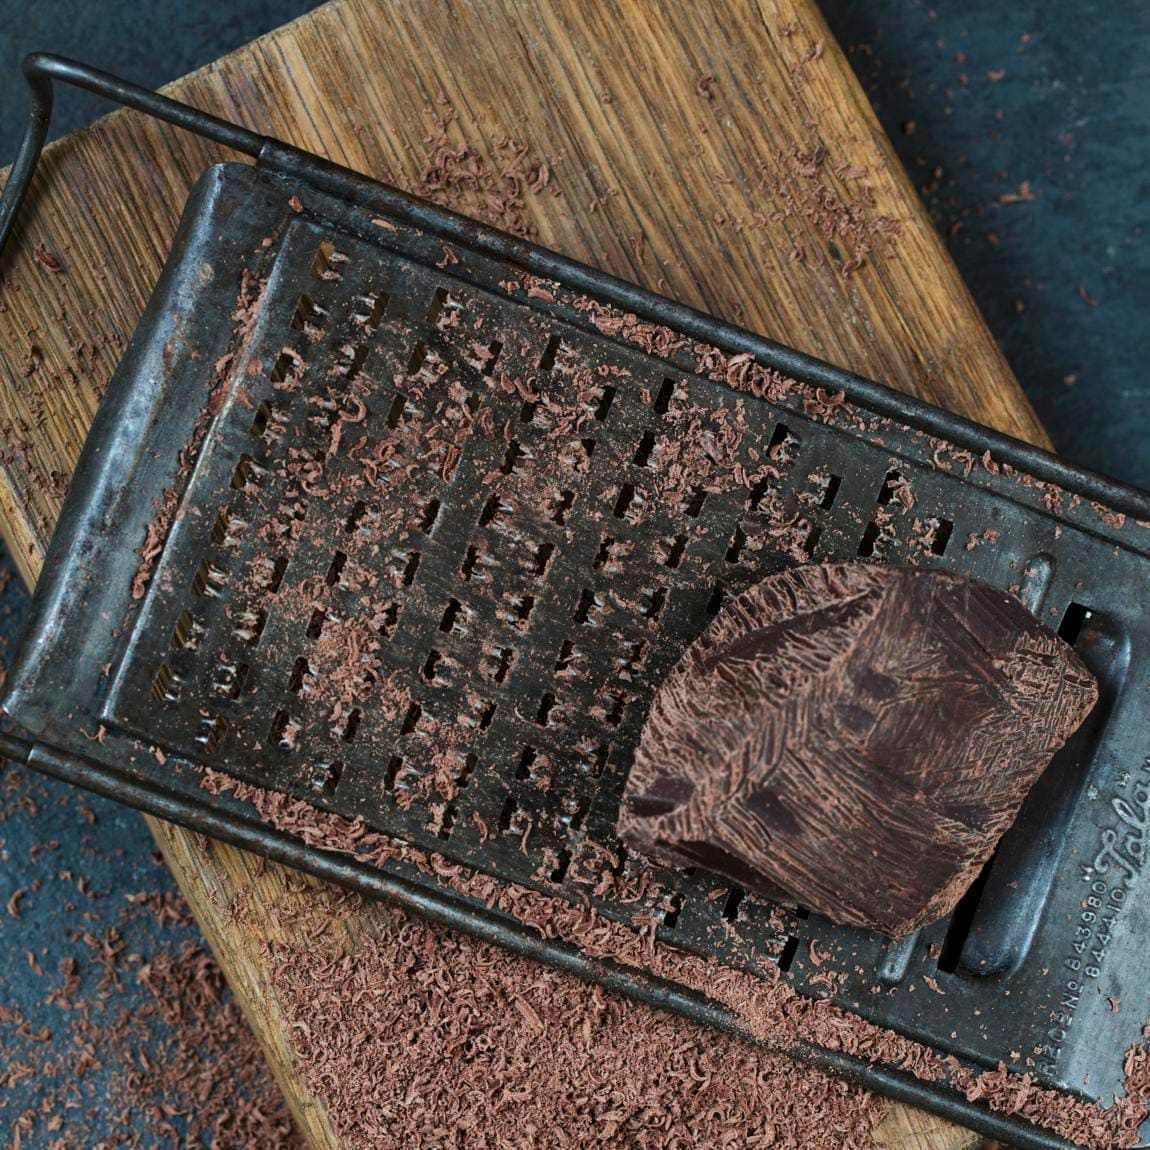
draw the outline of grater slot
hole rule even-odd
[[[1025,961],[1050,894],[1060,862],[1066,850],[1068,828],[1087,785],[1090,750],[1101,743],[1130,672],[1131,646],[1129,636],[1115,619],[1072,601],[1065,609],[1059,634],[1072,645],[1099,682],[1100,702],[1035,783],[1013,823],[1000,842],[990,863],[966,932],[956,962],[969,973],[996,975],[1018,970]]]

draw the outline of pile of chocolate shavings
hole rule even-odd
[[[527,197],[540,195],[559,196],[562,192],[554,180],[551,163],[538,156],[531,144],[503,135],[490,146],[490,158],[471,143],[459,122],[458,112],[442,94],[436,101],[437,109],[430,109],[431,129],[423,139],[422,166],[416,181],[399,179],[408,191],[450,206],[456,210],[485,220],[513,234],[530,238],[537,235],[537,229],[530,219]]]
[[[322,1101],[340,1138],[350,1149],[452,1145],[466,1148],[603,1147],[613,1150],[686,1150],[728,1146],[802,1150],[864,1150],[887,1110],[884,1101],[786,1058],[613,994],[474,938],[410,918],[397,908],[382,907],[378,933],[360,934],[352,948],[338,944],[325,935],[270,946],[272,981],[292,1035],[296,1064],[310,1090]],[[327,904],[341,898],[325,890],[315,896]],[[319,922],[337,908],[320,906]]]
[[[25,1144],[60,1150],[76,1147],[212,1146],[219,1150],[246,1150],[250,1147],[302,1148],[284,1101],[269,1072],[256,1041],[226,990],[221,972],[209,954],[187,934],[193,920],[181,898],[173,890],[143,890],[126,896],[116,925],[100,925],[86,901],[54,900],[62,957],[28,951],[26,968],[0,975],[0,1123],[9,1133],[13,1150]],[[9,765],[0,788],[0,819],[37,819],[44,803],[37,785],[24,769]],[[90,898],[95,896],[82,874],[47,872],[28,886],[23,914],[33,912],[53,881],[66,880]],[[21,979],[25,997],[40,991],[43,1001],[32,1018],[2,992],[4,977]],[[90,823],[96,817],[76,795],[77,811]],[[20,900],[7,911],[19,931]]]
[[[1135,1055],[1131,1065],[1133,1090],[1108,1109],[1038,1085],[1030,1074],[1011,1073],[1004,1064],[994,1071],[975,1071],[925,1045],[869,1022],[823,998],[807,998],[775,967],[767,976],[755,976],[674,949],[655,940],[656,915],[644,912],[635,915],[636,930],[600,917],[590,905],[578,905],[488,876],[367,828],[362,819],[349,819],[319,811],[308,803],[243,783],[216,771],[205,770],[200,784],[212,794],[230,792],[240,801],[250,803],[267,823],[315,848],[352,855],[377,867],[397,861],[413,865],[455,892],[508,914],[544,937],[573,943],[586,955],[646,970],[658,977],[684,985],[730,1008],[748,1035],[772,1050],[786,1052],[808,1044],[902,1070],[926,1082],[944,1082],[969,1100],[1034,1123],[1091,1150],[1109,1150],[1133,1144],[1149,1101],[1140,1081],[1145,1071],[1143,1056]]]

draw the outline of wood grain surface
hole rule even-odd
[[[514,224],[550,247],[1031,441],[1046,441],[815,5],[804,0],[570,4],[500,0],[334,0],[326,6],[171,87],[181,98],[380,178],[431,192],[461,210]],[[130,113],[119,113],[49,148],[5,266],[0,294],[0,516],[24,577],[34,583],[88,424],[161,267],[190,185],[223,150]],[[298,875],[153,821],[157,838],[286,1090],[301,1127],[316,1146],[338,1146],[329,1118],[296,1074],[263,954],[265,941],[314,929],[315,904]],[[880,1133],[882,1145],[910,1150],[965,1150],[979,1139],[936,1119],[896,1106]],[[332,937],[378,928],[368,906],[325,926]],[[226,913],[239,891],[256,889],[258,911],[240,926]],[[38,244],[57,257],[61,271],[36,258]]]

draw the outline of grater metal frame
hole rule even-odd
[[[739,1032],[740,1022],[728,1010],[694,993],[539,937],[509,916],[451,895],[407,867],[377,868],[315,849],[264,825],[247,806],[199,791],[195,766],[170,757],[166,765],[125,761],[117,733],[105,748],[78,737],[77,728],[105,713],[72,687],[73,716],[61,723],[60,693],[70,690],[66,677],[44,678],[43,666],[62,670],[91,655],[92,634],[61,633],[60,621],[84,617],[73,588],[79,574],[110,560],[129,578],[137,557],[107,542],[122,535],[139,540],[152,511],[137,500],[132,521],[119,520],[115,477],[127,458],[146,470],[148,452],[156,451],[155,481],[169,470],[203,395],[175,396],[170,387],[141,395],[140,379],[163,379],[162,353],[178,313],[194,317],[180,336],[221,344],[220,318],[235,303],[230,285],[197,283],[193,265],[209,247],[221,263],[247,261],[268,220],[257,213],[268,193],[286,205],[295,194],[306,200],[309,219],[358,243],[371,242],[370,218],[388,219],[403,232],[404,257],[431,274],[445,243],[469,261],[553,281],[572,296],[587,296],[767,367],[812,386],[843,393],[858,408],[911,431],[920,456],[932,436],[1080,498],[1059,524],[1087,540],[1091,557],[1132,602],[1145,575],[1146,550],[1091,507],[1150,523],[1150,497],[1067,465],[1043,452],[432,205],[285,145],[269,140],[71,62],[35,56],[26,67],[37,97],[33,126],[0,207],[0,248],[8,232],[46,130],[52,77],[80,84],[258,157],[257,169],[229,166],[210,169],[190,198],[172,256],[86,444],[36,597],[29,637],[10,681],[4,704],[38,739],[0,735],[0,750],[35,767],[333,881],[397,901],[421,913],[711,1025]],[[1131,704],[1146,638],[1134,619],[1100,611],[1101,620],[1087,626],[1094,668],[1112,695],[1104,720],[1039,783],[1039,802],[1027,802],[1017,833],[1005,840],[999,857],[1018,856],[1042,872],[1029,894],[1047,909],[1058,870],[1058,847],[1036,857],[1030,840],[1054,829],[1090,850],[1112,829],[1113,803],[1083,818],[1081,800],[1069,805],[1040,789],[1102,783],[1108,764],[1096,762],[1099,742],[1110,760],[1145,760]],[[907,1074],[813,1047],[801,1055],[883,1092],[1024,1147],[1062,1147],[1067,1143],[1024,1122],[994,1114]],[[810,973],[796,947],[797,938],[835,939],[867,955],[870,977],[896,987],[930,941],[888,945],[822,924],[790,920],[783,944],[799,987]],[[1014,489],[1002,475],[981,472],[967,484],[969,498],[1007,498],[1028,524],[1054,521],[1041,489]],[[998,942],[1024,952],[1035,940],[1012,933],[1010,920],[1019,908],[998,886],[1001,908],[989,897],[977,907]],[[518,299],[515,305],[573,326],[580,317],[563,302]],[[1018,956],[985,948],[972,936],[962,962],[1008,967]],[[1119,951],[1111,979],[1135,990],[1143,984],[1130,954]],[[916,1035],[913,1010],[879,1019]],[[184,424],[157,422],[157,413],[180,411]],[[1113,546],[1124,558],[1108,567],[1100,556]],[[1084,622],[1077,615],[1063,622],[1068,629]],[[805,419],[800,408],[787,417],[796,423]],[[665,369],[686,376],[681,362]],[[898,441],[895,455],[913,445]],[[1037,584],[1052,576],[1038,569]]]

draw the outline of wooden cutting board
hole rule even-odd
[[[817,7],[807,0],[646,4],[482,0],[337,0],[170,87],[181,98],[380,178],[430,190],[460,209],[520,224],[550,247],[1038,444],[1044,434],[984,324]],[[118,113],[50,148],[7,261],[0,290],[0,520],[25,579],[34,582],[88,424],[161,267],[189,187],[222,150],[129,113]],[[297,875],[153,820],[154,832],[293,1105],[299,1123],[316,1146],[338,1146],[323,1108],[296,1074],[264,955],[266,940],[293,935],[315,911]],[[906,1108],[895,1107],[879,1135],[884,1145],[909,1150],[969,1150],[977,1136]],[[371,929],[376,912],[368,905],[326,928],[337,936]],[[226,913],[239,891],[255,888],[259,909],[240,923]],[[33,254],[40,243],[58,258],[64,270],[54,272]]]

